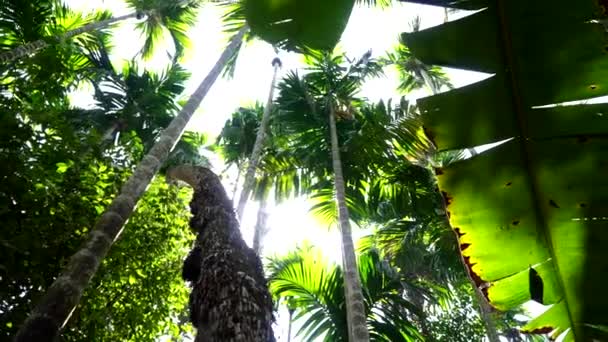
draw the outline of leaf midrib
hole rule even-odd
[[[535,166],[532,157],[529,144],[529,138],[527,120],[527,111],[522,100],[521,91],[518,78],[514,71],[517,70],[510,29],[505,7],[506,7],[505,0],[496,0],[496,11],[499,18],[499,29],[503,58],[508,68],[506,72],[508,75],[509,83],[513,96],[513,103],[516,116],[516,121],[520,134],[520,142],[523,163],[527,181],[533,197],[533,207],[535,211],[538,225],[541,229],[546,241],[562,294],[570,324],[571,331],[576,341],[576,331],[574,325],[574,320],[570,308],[566,294],[565,287],[553,245],[553,240],[540,204],[540,193],[534,170]]]

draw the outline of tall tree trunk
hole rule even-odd
[[[241,174],[241,165],[239,164],[237,164],[237,173],[235,183],[232,191],[232,195],[231,199],[233,203],[235,199],[237,190],[238,190],[238,186]]]
[[[219,75],[228,61],[236,52],[242,41],[243,36],[247,29],[246,26],[233,38],[212,69],[179,113],[162,133],[158,141],[141,161],[134,172],[123,186],[120,193],[97,221],[90,234],[89,239],[79,251],[71,257],[65,269],[53,283],[20,329],[16,338],[16,342],[34,341],[41,342],[54,340],[69,318],[79,301],[85,288],[97,270],[102,260],[122,231],[124,224],[132,213],[136,204],[181,136],[188,122]]]
[[[6,52],[0,53],[0,64],[7,64],[13,61],[33,54],[51,45],[46,40],[41,39],[32,42],[26,43]],[[68,39],[86,32],[90,32],[106,28],[115,23],[131,18],[137,17],[140,13],[138,12],[134,12],[129,14],[100,21],[88,24],[55,37],[55,39],[59,41]]]
[[[489,342],[500,342],[500,338],[497,330],[496,325],[491,315],[492,308],[487,301],[485,297],[479,288],[473,284],[472,284],[474,291],[474,296],[476,297],[478,304],[480,316],[484,325],[486,330],[486,334],[488,338]]]
[[[295,310],[292,308],[288,308],[289,315],[288,332],[287,338],[287,342],[291,342],[292,331],[293,315],[293,314]]]
[[[274,68],[274,72],[268,98],[263,113],[262,119],[257,132],[256,139],[249,161],[244,180],[243,190],[241,192],[237,208],[237,213],[239,221],[242,219],[246,203],[251,192],[255,178],[255,174],[261,155],[271,111],[273,102],[275,86],[278,72],[281,67],[281,62],[279,58],[274,58],[272,64]]]
[[[218,177],[211,171],[203,167],[191,166],[178,166],[168,172],[169,178],[178,179],[189,183],[194,189],[194,194],[190,205],[192,213],[190,227],[198,234],[194,246],[184,263],[182,277],[193,285],[190,297],[190,318],[197,331],[195,342],[241,342],[248,341],[265,342],[274,341],[272,328],[273,316],[273,308],[271,296],[268,290],[260,258],[247,245],[242,238],[232,205]]]
[[[329,120],[331,139],[331,154],[334,173],[334,179],[338,209],[341,238],[343,268],[347,319],[349,342],[365,342],[369,341],[369,333],[367,329],[365,308],[361,282],[358,270],[348,211],[346,204],[345,193],[345,186],[343,176],[335,118],[335,110],[333,105],[330,101]]]
[[[268,231],[267,222],[268,213],[266,209],[267,205],[267,200],[264,196],[260,202],[258,212],[256,225],[254,229],[253,245],[253,249],[259,257],[262,255],[263,245],[263,240],[266,235]]]

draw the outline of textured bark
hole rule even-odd
[[[261,155],[271,111],[272,107],[275,87],[278,72],[281,67],[281,62],[279,58],[274,58],[272,64],[274,68],[274,72],[266,105],[264,108],[262,119],[256,135],[256,139],[248,165],[244,180],[243,190],[241,192],[237,208],[237,213],[239,221],[242,220],[244,209],[252,189],[255,178],[255,174]]]
[[[273,321],[273,308],[271,296],[268,290],[260,259],[252,249],[248,247],[242,238],[232,205],[218,177],[207,168],[192,166],[178,166],[170,171],[170,176],[187,182],[194,187],[194,194],[190,206],[193,215],[190,221],[191,228],[198,234],[192,251],[184,263],[183,277],[193,285],[190,297],[190,320],[197,329],[196,342],[242,342],[246,341],[257,342],[275,341],[271,325]]]
[[[138,165],[135,171],[123,186],[120,193],[97,221],[90,234],[89,239],[81,249],[71,257],[65,269],[53,283],[23,325],[17,334],[16,341],[35,341],[39,342],[48,341],[53,341],[67,321],[78,303],[84,290],[97,270],[101,262],[109,250],[112,244],[119,237],[125,223],[134,210],[136,204],[181,136],[188,122],[194,113],[230,58],[239,47],[246,29],[245,27],[230,43],[210,72],[179,113],[162,133],[160,138]]]
[[[256,224],[254,230],[253,245],[253,249],[258,256],[262,256],[263,244],[263,240],[266,235],[268,231],[267,222],[268,213],[266,209],[267,207],[267,202],[266,198],[262,198],[258,211],[257,219]]]
[[[9,51],[0,54],[0,64],[7,64],[13,61],[33,54],[51,45],[44,40],[40,39],[17,47]],[[136,17],[139,13],[135,12],[123,16],[115,17],[85,25],[77,29],[71,30],[59,36],[55,37],[56,41],[66,40],[86,32],[90,32],[106,28],[115,23],[127,19]]]
[[[357,266],[348,210],[346,205],[345,190],[335,119],[335,111],[333,105],[330,104],[329,120],[331,139],[331,147],[332,161],[334,173],[334,179],[338,208],[340,233],[341,233],[342,256],[343,266],[348,332],[350,342],[365,342],[369,341],[369,333],[367,328],[365,308],[361,282]]]

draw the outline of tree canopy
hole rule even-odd
[[[256,337],[269,341],[288,324],[286,341],[545,341],[600,341],[608,338],[608,297],[601,291],[608,264],[603,245],[607,239],[604,170],[607,127],[604,79],[608,4],[594,1],[414,0],[409,2],[446,8],[442,24],[426,27],[426,5],[422,12],[386,51],[351,52],[340,41],[355,6],[399,7],[395,1],[311,1],[283,0],[197,1],[125,0],[123,14],[98,8],[84,14],[72,9],[73,2],[4,0],[0,1],[0,233],[0,340],[131,341],[187,340],[236,341]],[[242,101],[239,93],[231,90],[215,96],[242,102],[228,113],[207,111],[201,122],[225,121],[222,131],[211,134],[191,123],[217,79],[244,76],[256,78],[256,87],[268,89],[254,70],[239,71],[239,58],[255,58],[246,53],[253,38],[272,44],[274,75],[266,103]],[[302,240],[282,254],[263,253],[261,247],[270,229],[289,229],[292,222],[270,223],[283,202],[306,199],[316,223],[328,227],[327,237],[337,236],[338,259],[330,260],[331,252]],[[218,8],[227,42],[207,75],[197,75],[187,58],[200,39],[194,33],[206,8]],[[117,62],[117,28],[127,25],[141,34],[131,59]],[[237,193],[244,193],[242,204],[259,208],[253,245],[243,239],[250,224],[240,205],[236,216]],[[481,81],[461,87],[448,67],[488,73]],[[370,101],[364,88],[380,80],[391,83],[392,91]],[[304,64],[281,71],[281,58],[297,54]],[[163,67],[151,65],[157,56],[166,56]],[[463,15],[450,22],[452,10]]]

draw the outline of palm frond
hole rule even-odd
[[[342,274],[339,266],[328,264],[317,249],[308,247],[291,252],[284,258],[272,258],[269,267],[272,271],[269,280],[269,287],[275,298],[287,300],[296,311],[295,320],[305,320],[297,335],[308,341],[323,336],[326,341],[347,341],[346,318]],[[421,337],[407,316],[408,312],[417,312],[417,308],[401,295],[403,290],[402,283],[396,270],[381,260],[377,251],[370,251],[359,256],[358,264],[364,291],[368,327],[372,336],[378,341],[409,341]]]

